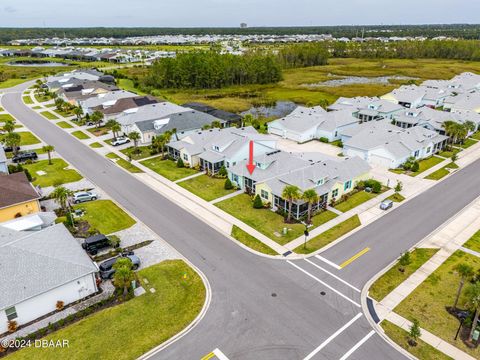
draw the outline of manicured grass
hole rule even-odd
[[[413,355],[420,360],[447,360],[451,358],[446,355],[442,352],[431,346],[420,339],[417,340],[417,346],[410,346],[408,342],[409,338],[408,332],[392,323],[387,320],[382,320],[381,326],[389,338]]]
[[[254,250],[268,255],[279,255],[275,251],[257,239],[251,235],[247,233],[238,227],[234,225],[232,229],[231,236],[245,245]]]
[[[335,206],[336,209],[342,212],[345,212],[352,209],[361,204],[376,197],[378,194],[371,193],[364,191],[359,191],[351,196],[345,201],[342,202]]]
[[[103,145],[97,142],[93,142],[95,143],[91,143],[90,146],[90,147],[95,148],[102,148],[103,146]]]
[[[475,233],[463,246],[472,250],[476,251],[480,253],[480,231],[479,231]]]
[[[409,175],[413,176],[416,176],[421,173],[442,162],[444,159],[434,156],[430,157],[430,158],[419,161],[419,169],[418,171],[411,174]]]
[[[8,114],[0,114],[0,122],[3,122],[1,123],[8,121],[8,120],[15,121],[14,117],[12,115]]]
[[[82,218],[90,223],[92,227],[104,234],[109,234],[129,228],[135,224],[135,220],[133,219],[125,212],[113,202],[110,200],[97,200],[74,205],[74,209],[82,209],[86,211]]]
[[[437,249],[417,248],[411,252],[410,256],[411,260],[410,264],[404,267],[404,272],[401,272],[399,262],[397,261],[392,268],[391,268],[377,280],[372,285],[369,290],[369,296],[378,301],[380,301],[417,270],[435,254],[439,250]]]
[[[42,160],[28,165],[24,165],[24,168],[27,168],[34,179],[33,184],[43,187],[58,185],[77,181],[81,180],[82,176],[76,171],[72,169],[64,169],[69,165],[62,159],[55,158],[57,159],[52,159],[52,165],[48,165],[48,160]],[[43,175],[38,175],[36,171],[43,171],[47,174]]]
[[[41,143],[41,141],[34,135],[30,132],[20,131],[22,132],[17,132],[20,136],[21,139],[20,146],[32,145]],[[0,135],[0,142],[6,136],[4,135]]]
[[[54,112],[57,116],[64,117],[69,117],[74,115],[72,111],[65,111],[56,109]]]
[[[49,101],[51,98],[48,96],[47,96],[40,94],[34,94],[34,96],[37,101],[38,102],[42,103],[43,102]]]
[[[69,124],[69,123],[65,121],[62,121],[55,124],[62,128],[68,128],[66,129],[73,128],[73,126]]]
[[[401,202],[405,200],[405,197],[403,196],[399,193],[394,193],[394,194],[388,197],[387,199],[392,200],[394,202]]]
[[[42,109],[42,106],[38,105],[36,106],[34,106],[31,108],[37,110]]]
[[[152,149],[148,146],[145,146],[137,147],[137,149],[134,153],[134,148],[133,146],[119,151],[128,156],[129,152],[131,155],[132,159],[136,160],[140,160],[152,156],[151,153]]]
[[[110,159],[119,159],[120,157],[116,154],[112,152],[108,153],[105,156]]]
[[[242,194],[215,204],[216,206],[242,221],[253,228],[280,244],[285,244],[294,239],[302,235],[305,228],[303,224],[297,223],[285,224],[284,217],[268,209],[254,209],[252,205],[252,200],[250,196],[246,194]],[[313,225],[310,230],[322,224],[327,222],[337,216],[334,212],[325,211],[320,213],[312,218]],[[283,228],[287,228],[288,232],[285,236],[282,233]]]
[[[88,133],[89,132],[93,135],[98,137],[103,135],[108,134],[109,130],[109,129],[103,126],[99,127],[92,127],[87,129]]]
[[[45,107],[50,108],[56,107],[57,106],[53,103],[44,105]]]
[[[181,260],[168,260],[139,271],[138,276],[142,284],[147,290],[145,294],[130,300],[123,304],[112,307],[91,315],[80,321],[45,337],[46,340],[54,340],[69,339],[69,347],[26,348],[9,355],[12,360],[35,359],[39,360],[62,359],[76,360],[91,359],[120,360],[135,359],[146,352],[177,334],[195,319],[200,312],[205,301],[206,292],[203,282],[197,273]],[[107,335],[101,335],[98,330],[102,328],[102,333]],[[151,287],[157,291],[151,292]],[[144,280],[148,280],[148,285]]]
[[[190,168],[178,168],[175,161],[169,160],[163,160],[162,160],[161,156],[142,161],[141,164],[170,180],[174,181],[199,173],[195,170]]]
[[[467,138],[464,142],[464,143],[459,146],[463,148],[464,149],[466,149],[476,144],[477,143],[479,142],[470,138]]]
[[[143,171],[128,161],[123,159],[118,159],[115,163],[128,171],[132,173],[143,173]]]
[[[480,268],[480,258],[470,254],[460,251],[456,251],[420,285],[405,299],[394,309],[395,312],[411,321],[416,318],[420,323],[421,327],[471,355],[475,358],[480,358],[480,348],[474,349],[469,349],[459,337],[455,342],[454,338],[459,325],[459,321],[447,312],[446,307],[452,306],[454,302],[460,279],[454,268],[459,264],[468,264],[476,270]],[[460,297],[458,307],[462,309],[468,308],[467,303],[467,298],[464,291]]]
[[[350,218],[340,223],[321,234],[308,241],[305,248],[303,244],[293,250],[295,253],[302,254],[308,254],[320,249],[325,246],[351,231],[362,224],[357,214]]]
[[[87,134],[82,131],[78,130],[79,131],[75,131],[71,133],[72,135],[81,140],[89,139],[90,138]]]
[[[480,131],[478,131],[472,135],[471,138],[478,140],[480,140]]]
[[[440,169],[432,173],[426,177],[424,178],[426,179],[435,180],[439,180],[444,177],[448,175],[451,172],[447,169],[454,169],[458,168],[458,165],[454,164],[456,163],[451,162]]]
[[[458,153],[458,151],[453,151],[445,150],[437,154],[440,156],[447,158],[451,158],[451,157],[454,153]]]
[[[44,112],[40,112],[41,115],[50,120],[55,120],[59,119],[59,117],[51,112],[49,111],[42,111]]]
[[[30,105],[34,103],[30,96],[26,95],[28,96],[23,96],[22,99],[25,104]]]
[[[211,177],[207,175],[201,175],[194,178],[178,183],[179,185],[203,199],[209,201],[216,199],[234,192],[235,190],[224,190],[225,179],[220,179]]]

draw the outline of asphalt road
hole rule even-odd
[[[87,177],[184,255],[206,275],[212,288],[212,302],[203,320],[188,334],[155,356],[156,359],[200,359],[217,347],[230,359],[303,359],[317,349],[313,359],[339,359],[372,331],[364,315],[353,321],[361,312],[359,291],[368,279],[397,257],[399,253],[416,243],[480,194],[479,161],[473,164],[432,189],[363,229],[326,252],[325,256],[338,264],[367,246],[371,248],[369,252],[339,272],[315,258],[311,263],[304,260],[292,262],[265,259],[249,253],[212,228],[150,188],[24,105],[18,91],[3,95],[1,102],[3,107],[47,143],[55,146],[57,152]],[[349,359],[403,359],[405,358],[375,333],[350,355]],[[319,269],[319,265],[346,280],[349,285]],[[337,336],[332,336],[346,326],[345,330]],[[23,90],[21,86],[13,90]]]

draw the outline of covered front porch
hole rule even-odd
[[[292,204],[292,217],[298,220],[307,215],[308,209],[308,203],[300,200],[301,201],[294,201]],[[312,213],[321,209],[325,209],[327,205],[328,193],[321,195],[316,203],[311,205],[312,207]],[[282,211],[288,212],[289,208],[289,204],[288,201],[274,194],[274,208],[284,210]]]

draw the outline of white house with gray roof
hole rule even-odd
[[[95,275],[98,269],[76,240],[72,236],[63,224],[57,224],[40,231],[30,232],[16,231],[0,226],[0,295],[0,333],[7,332],[8,320],[14,320],[19,325],[28,323],[42,316],[55,311],[57,302],[62,301],[65,306],[98,292]]]
[[[380,98],[389,101],[407,108],[418,108],[424,106],[432,107],[433,108],[442,107],[447,98],[452,95],[452,91],[447,89],[437,89],[424,86],[410,85],[403,85]]]
[[[419,159],[428,158],[443,148],[446,144],[448,137],[420,126],[403,129],[397,126],[391,124],[389,120],[383,120],[381,121],[364,123],[355,128],[345,130],[342,134],[343,150],[343,154],[349,157],[358,156],[373,165],[389,168],[399,168],[410,156]]]
[[[252,126],[241,128],[208,129],[192,133],[184,137],[180,140],[170,142],[167,146],[169,155],[175,159],[181,158],[185,162],[191,167],[197,167],[212,174],[217,173],[222,166],[229,168],[236,165],[237,163],[248,159],[249,155],[249,147],[250,141],[253,141],[254,156],[258,156],[276,149],[277,138],[267,135],[259,134]]]
[[[268,124],[268,133],[276,135],[301,143],[316,139],[324,138],[330,141],[334,141],[340,139],[339,135],[341,130],[358,124],[359,120],[353,116],[351,112],[347,110],[343,110],[332,112],[327,112],[321,107],[308,108],[302,107],[298,107],[290,114],[280,119],[273,121]]]
[[[377,97],[358,97],[350,98],[340,97],[337,101],[328,107],[328,111],[332,111],[347,110],[351,112],[353,116],[354,116],[360,120],[360,122],[379,120],[387,118],[392,118],[394,114],[406,109],[402,106],[394,103]]]
[[[100,106],[104,109],[108,108],[115,105],[118,100],[125,98],[136,97],[137,94],[128,91],[122,90],[118,90],[99,94],[93,97],[78,101],[79,106],[80,106],[85,114],[91,114],[95,111],[92,109]]]
[[[463,110],[470,110],[480,114],[480,90],[449,97],[445,100],[444,109],[451,112],[457,112]]]
[[[424,81],[421,85],[425,87],[436,89],[441,89],[450,91],[455,95],[468,93],[476,90],[480,90],[480,75],[475,74],[470,72],[465,72],[458,75],[449,80],[428,80]]]

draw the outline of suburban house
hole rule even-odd
[[[349,110],[343,110],[331,112],[326,112],[322,107],[309,108],[301,107],[297,107],[292,113],[280,119],[273,121],[268,124],[268,133],[276,135],[301,143],[316,139],[326,139],[330,141],[340,140],[340,130],[350,127],[355,126],[359,123],[359,119],[354,117]]]
[[[92,114],[96,109],[100,108],[105,109],[115,105],[118,100],[125,98],[130,98],[138,96],[134,93],[123,90],[116,90],[118,91],[113,91],[99,94],[95,96],[82,100],[77,101],[79,105],[85,114]]]
[[[226,127],[237,126],[241,127],[242,123],[242,116],[234,113],[229,112],[201,103],[196,102],[187,103],[182,105],[184,107],[193,109],[202,112],[206,113],[213,116],[226,122]]]
[[[54,224],[57,217],[54,212],[40,212],[24,216],[0,223],[2,227],[17,231],[38,231],[43,229]]]
[[[74,81],[83,81],[87,80],[92,81],[99,81],[101,76],[103,76],[103,73],[95,70],[73,70],[73,71],[61,74],[48,77],[45,86],[51,91],[57,91],[63,86]]]
[[[95,275],[99,270],[82,248],[78,242],[62,224],[57,224],[39,231],[27,232],[20,232],[0,226],[0,276],[2,280],[0,287],[0,334],[7,331],[9,321],[16,321],[18,325],[26,324],[57,309],[57,303],[61,301],[65,306],[98,292]]]
[[[352,157],[357,156],[365,160],[370,164],[390,168],[397,168],[404,163],[410,157],[421,159],[429,157],[444,148],[447,142],[448,137],[420,126],[403,129],[397,126],[391,124],[389,120],[383,120],[381,121],[364,123],[355,128],[347,129],[342,133],[343,153],[345,156]]]
[[[0,146],[0,174],[6,174],[10,173],[8,171],[7,158],[4,150],[2,146]]]
[[[175,133],[174,138],[178,140],[207,126],[211,126],[212,122],[217,122],[223,127],[225,122],[208,114],[187,108],[168,102],[163,102],[126,110],[117,119],[121,126],[123,133],[127,134],[134,131],[140,133],[141,137],[140,143],[150,143],[154,136],[170,131]]]
[[[116,100],[113,105],[108,104],[104,104],[91,108],[92,112],[96,111],[100,111],[104,114],[104,118],[107,122],[110,119],[114,119],[126,111],[132,109],[147,105],[155,104],[159,102],[153,97],[149,95],[145,96],[136,96],[123,98]]]
[[[465,72],[454,77],[450,80],[427,80],[422,83],[421,86],[437,89],[442,89],[451,91],[455,95],[463,94],[471,92],[476,90],[480,90],[480,75],[475,74],[470,72]]]
[[[70,82],[62,86],[57,92],[58,96],[65,101],[70,103],[78,107],[80,101],[93,97],[95,97],[100,94],[106,93],[119,90],[117,86],[105,83],[99,81],[81,80],[79,81],[74,79],[75,81]]]
[[[369,179],[370,166],[365,161],[357,157],[345,159],[340,159],[318,154],[292,154],[277,150],[255,158],[256,169],[250,175],[246,169],[246,162],[242,162],[229,169],[229,178],[239,187],[251,194],[259,195],[264,202],[269,203],[274,211],[281,210],[288,211],[288,200],[282,198],[283,189],[289,185],[297,186],[301,192],[312,189],[317,192],[319,199],[312,207],[313,211],[326,207],[329,202],[340,199],[343,194],[351,192],[359,181]],[[297,219],[302,217],[308,212],[308,205],[304,200],[298,199],[292,205],[292,215]]]
[[[428,107],[424,107],[417,109],[409,109],[395,115],[393,119],[394,124],[402,128],[410,128],[414,126],[420,126],[437,132],[442,135],[445,135],[444,123],[447,121],[452,121],[463,124],[469,121],[474,124],[475,128],[471,133],[475,132],[480,127],[480,114],[469,110],[460,110],[455,113],[435,110]]]
[[[460,110],[471,110],[475,112],[480,114],[480,91],[476,92],[471,92],[449,97],[445,101],[444,110],[452,112],[456,112]]]
[[[340,97],[338,100],[327,108],[328,111],[348,110],[357,118],[362,122],[378,120],[387,118],[391,119],[393,115],[405,109],[404,107],[386,100],[375,97],[358,97],[350,98]]]
[[[222,166],[229,168],[236,165],[239,162],[247,160],[249,156],[249,147],[250,141],[253,141],[253,154],[256,156],[275,150],[276,146],[277,140],[271,136],[260,134],[252,127],[238,128],[210,129],[193,133],[184,137],[180,140],[170,142],[167,146],[169,155],[175,159],[181,158],[185,162],[191,167],[200,167],[200,169],[212,174],[217,173]]]
[[[16,218],[40,212],[40,205],[39,203],[40,195],[28,180],[24,172],[19,172],[8,175],[0,174],[0,222],[7,221]]]
[[[445,99],[452,95],[452,91],[444,89],[436,89],[423,86],[409,85],[404,85],[398,88],[380,98],[389,101],[407,108],[418,108],[424,106],[435,108],[443,106]]]

